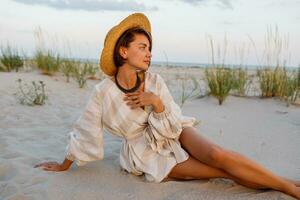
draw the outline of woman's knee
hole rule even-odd
[[[210,152],[209,155],[210,162],[212,162],[212,165],[216,167],[221,168],[223,169],[226,165],[227,163],[238,162],[238,160],[240,160],[241,155],[238,153],[234,151],[228,150],[218,146],[214,146]]]
[[[230,151],[228,151],[221,147],[216,145],[215,145],[211,147],[211,149],[208,154],[208,160],[209,164],[210,164],[217,167],[221,167],[225,161],[230,155],[231,154]]]

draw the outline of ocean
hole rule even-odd
[[[174,62],[156,61],[152,61],[151,64],[152,66],[159,67],[180,67],[197,68],[201,68],[212,67],[213,65],[209,63],[198,63],[178,62]],[[229,68],[239,68],[256,69],[260,69],[265,67],[276,68],[276,66],[266,66],[243,64],[245,65],[228,64],[224,64],[224,67]],[[99,60],[97,59],[86,59],[76,58],[74,59],[80,61],[84,62],[88,61],[97,64],[99,64]],[[285,67],[287,71],[293,71],[298,70],[299,67],[300,69],[300,64],[297,68],[297,66],[285,66]],[[214,66],[220,67],[223,65],[221,64],[215,64]]]

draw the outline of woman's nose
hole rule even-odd
[[[148,51],[147,56],[148,57],[150,57],[151,59],[152,55],[151,51]]]

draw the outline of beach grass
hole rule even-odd
[[[210,91],[209,94],[217,98],[219,103],[219,105],[221,105],[229,94],[230,90],[232,89],[233,83],[233,76],[232,69],[228,68],[220,67],[216,68],[206,68],[205,71],[205,75],[206,81]]]
[[[85,63],[87,66],[87,70],[88,76],[87,78],[92,80],[96,80],[97,79],[96,75],[97,73],[98,67],[94,67],[94,66],[91,62],[87,61]]]
[[[278,97],[286,102],[288,106],[290,103],[294,103],[299,97],[300,89],[300,80],[299,82],[300,67],[298,67],[298,71],[296,70],[289,72],[287,71],[285,67],[276,67],[275,69],[273,68],[269,68],[259,69],[257,72],[260,81],[261,97],[263,98],[274,97]]]
[[[292,71],[289,75],[287,75],[285,80],[284,81],[284,85],[282,89],[281,97],[286,101],[288,107],[291,103],[295,103],[296,101],[300,96],[300,83],[299,79],[300,73],[300,67],[298,67],[298,71],[296,70]]]
[[[74,68],[75,69],[77,64],[76,63],[74,60],[70,59],[63,59],[62,63],[61,64],[60,70],[66,78],[66,82],[70,82],[70,78],[71,78],[74,72]]]
[[[76,81],[78,84],[79,88],[83,88],[86,85],[87,79],[89,75],[89,67],[90,67],[88,63],[84,63],[82,64],[77,64],[74,68],[73,72],[73,76]]]
[[[9,72],[13,70],[15,70],[17,73],[19,70],[19,68],[23,67],[24,63],[24,59],[21,57],[19,52],[17,48],[13,48],[10,44],[8,44],[4,47],[5,46],[1,46],[0,65],[0,71],[4,71]]]
[[[238,96],[243,96],[243,97],[247,95],[246,92],[246,88],[247,88],[246,84],[248,83],[247,70],[247,68],[240,68],[236,69],[233,69],[232,74],[232,79],[233,77],[232,84],[232,90],[235,91],[235,95]]]
[[[35,59],[36,67],[40,70],[42,74],[52,76],[57,72],[58,72],[62,63],[62,59],[60,57],[58,53],[54,53],[54,52],[50,50],[44,51],[40,49],[38,49],[35,54],[34,59]]]
[[[227,47],[228,43],[226,36],[225,35],[224,42],[222,53],[223,56],[221,58],[221,48],[222,47],[218,46],[218,58],[220,62],[221,60],[221,64],[215,64],[215,51],[214,42],[212,38],[210,36],[209,41],[209,42],[211,50],[211,58],[212,66],[214,67],[206,67],[204,71],[205,73],[205,77],[206,83],[210,91],[209,94],[218,99],[219,105],[223,105],[222,104],[228,95],[232,88],[234,83],[234,78],[233,71],[230,67],[225,67],[225,60],[227,51]]]
[[[266,97],[282,97],[286,84],[288,77],[286,69],[283,67],[278,67],[274,68],[266,67],[267,68],[260,69],[256,72],[258,76],[260,81],[261,97],[265,98]]]

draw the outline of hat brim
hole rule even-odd
[[[145,30],[146,32],[151,33],[151,27],[150,23],[148,19],[144,14],[140,13],[136,13],[131,15],[130,15],[123,20],[117,25],[112,28],[107,34],[104,42],[104,46],[100,57],[100,69],[106,74],[110,76],[112,76],[116,74],[117,68],[115,65],[113,57],[114,51],[115,46],[120,36],[127,30],[134,27],[139,27]]]

